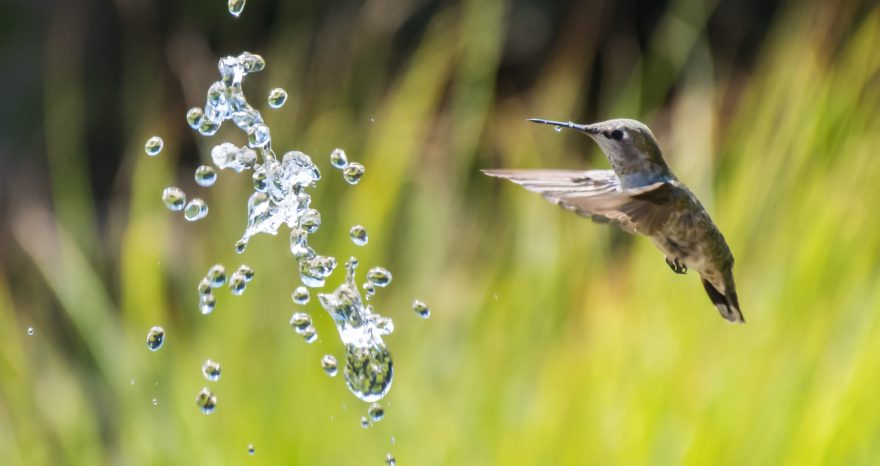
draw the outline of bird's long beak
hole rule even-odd
[[[566,122],[557,121],[535,118],[531,118],[527,120],[535,123],[546,124],[558,127],[559,128],[567,128],[574,129],[589,135],[595,135],[601,132],[596,125],[587,125],[577,124],[570,121]]]

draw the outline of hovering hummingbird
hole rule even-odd
[[[537,119],[529,121],[577,130],[590,136],[600,147],[614,170],[530,170],[502,169],[482,170],[486,175],[507,179],[537,193],[568,210],[602,223],[612,223],[629,233],[638,233],[649,237],[666,258],[666,262],[675,273],[685,274],[690,267],[699,273],[705,290],[722,317],[731,322],[745,323],[740,310],[732,272],[734,258],[724,238],[696,196],[675,177],[663,158],[658,144],[651,130],[641,122],[629,119],[616,119],[588,125]]]

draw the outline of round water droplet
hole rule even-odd
[[[216,297],[212,294],[201,295],[199,302],[199,309],[202,315],[207,315],[213,312],[216,306]]]
[[[350,162],[343,170],[343,174],[345,181],[352,185],[357,184],[363,176],[365,172],[365,168],[362,164],[355,162]]]
[[[248,447],[248,451],[249,455],[254,455],[255,453],[255,447],[252,445],[254,444],[249,444]]]
[[[220,264],[215,264],[209,268],[205,278],[209,281],[211,288],[218,288],[224,285],[226,280],[226,271],[224,266]]]
[[[194,176],[195,182],[199,185],[204,187],[208,187],[213,186],[217,179],[217,174],[216,170],[212,167],[207,165],[200,165],[195,171]]]
[[[417,313],[421,318],[426,319],[430,316],[430,310],[427,305],[423,302],[419,300],[414,300],[412,307],[413,311]]]
[[[348,163],[347,157],[345,151],[340,148],[336,148],[331,152],[330,157],[330,162],[333,167],[339,169],[343,169],[347,167]]]
[[[221,123],[217,121],[214,121],[207,117],[203,117],[200,125],[198,128],[198,132],[203,136],[212,136],[218,132]]]
[[[374,285],[373,284],[369,282],[365,282],[362,286],[363,289],[366,294],[368,299],[375,294],[376,290]]]
[[[271,138],[268,126],[261,124],[254,124],[248,131],[248,145],[253,148],[261,148],[267,146],[270,142]]]
[[[154,156],[158,155],[161,151],[163,147],[163,141],[160,137],[156,136],[151,136],[146,142],[144,147],[146,154],[150,156]]]
[[[207,359],[202,366],[202,372],[205,378],[210,381],[215,381],[219,380],[221,373],[221,368],[220,364],[214,361]]]
[[[211,294],[212,290],[211,283],[208,278],[203,278],[198,285],[198,292],[200,296]]]
[[[321,364],[324,371],[331,377],[335,377],[338,372],[338,364],[336,358],[333,356],[328,354],[323,356],[321,360]]]
[[[308,303],[310,298],[309,292],[307,288],[303,286],[298,286],[292,294],[292,300],[297,304],[304,305]]]
[[[367,278],[369,282],[378,287],[385,287],[392,281],[392,276],[390,272],[386,269],[382,267],[374,267],[368,271]]]
[[[284,89],[280,88],[275,88],[270,91],[268,98],[268,105],[272,108],[279,108],[284,105],[287,99],[287,93]]]
[[[238,296],[244,293],[247,281],[245,277],[237,271],[231,275],[229,279],[229,286],[231,294]]]
[[[249,266],[245,264],[241,264],[237,270],[237,273],[243,276],[248,283],[253,280],[255,273],[253,269]]]
[[[184,210],[184,216],[186,220],[193,222],[202,219],[208,214],[208,207],[206,202],[199,198],[195,198],[188,202]]]
[[[26,332],[28,336],[33,336],[35,333],[35,329],[32,327],[28,327],[26,331]]]
[[[204,414],[209,414],[213,413],[216,407],[217,402],[217,398],[206,386],[198,394],[196,399],[196,403]]]
[[[228,0],[228,10],[230,14],[236,17],[240,16],[246,4],[246,0]]]
[[[387,453],[386,456],[385,461],[388,466],[396,466],[396,459],[391,453]]]
[[[154,326],[149,331],[147,337],[146,342],[148,349],[152,351],[156,351],[160,349],[163,345],[165,340],[165,333],[162,327]]]
[[[236,253],[240,254],[244,252],[247,246],[247,242],[245,240],[241,239],[236,242],[234,246]]]
[[[383,407],[377,403],[373,403],[368,409],[368,415],[373,422],[379,422],[383,419],[385,412]]]
[[[358,225],[354,225],[350,230],[350,237],[353,243],[358,246],[365,246],[368,242],[368,236],[365,227]]]
[[[297,332],[301,334],[306,328],[311,326],[312,322],[310,315],[306,313],[298,312],[293,314],[290,320],[290,324]]]
[[[369,419],[365,416],[362,416],[361,421],[361,427],[367,429],[365,428],[369,428],[371,424],[370,423]]]
[[[169,210],[176,211],[183,210],[186,203],[186,197],[184,192],[180,189],[176,187],[168,187],[163,190],[162,197],[163,202]]]
[[[560,132],[564,129],[562,128],[564,127],[556,125],[558,126],[554,126],[554,131],[559,132]]]
[[[368,346],[359,346],[352,344],[346,344],[346,363],[344,369],[344,376],[348,387],[352,393],[360,399],[367,402],[374,402],[380,400],[389,391],[393,377],[393,364],[391,356],[384,344],[372,344]]]
[[[193,107],[188,110],[186,114],[186,120],[189,126],[193,129],[197,130],[201,126],[202,120],[204,117],[204,112],[202,108],[198,107]]]
[[[317,332],[314,326],[310,325],[302,330],[302,335],[306,342],[310,344],[317,340]]]

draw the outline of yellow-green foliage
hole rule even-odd
[[[880,464],[880,326],[880,117],[880,9],[793,1],[775,23],[750,75],[732,75],[714,68],[704,32],[707,11],[699,2],[682,0],[665,13],[648,54],[606,68],[600,118],[638,117],[654,127],[672,168],[702,197],[737,257],[736,275],[747,326],[731,326],[718,316],[694,275],[674,275],[646,239],[630,239],[562,211],[520,188],[478,175],[478,167],[605,167],[595,148],[582,136],[524,122],[526,117],[568,118],[583,108],[589,77],[590,43],[561,43],[529,94],[496,94],[495,85],[507,5],[495,0],[471,0],[437,12],[399,73],[368,66],[391,39],[350,45],[343,70],[330,80],[304,78],[306,32],[280,28],[268,50],[265,82],[291,93],[283,109],[265,112],[279,150],[302,149],[320,163],[324,176],[313,196],[325,223],[313,237],[317,250],[342,258],[357,253],[363,270],[381,263],[394,273],[394,283],[375,298],[376,311],[394,318],[397,331],[386,340],[397,363],[385,420],[366,431],[358,424],[367,407],[321,371],[322,354],[342,355],[334,327],[314,297],[308,305],[321,339],[309,346],[287,326],[297,277],[284,237],[256,237],[242,257],[231,246],[243,230],[249,177],[225,172],[205,197],[211,208],[208,218],[191,225],[163,208],[159,195],[166,184],[191,183],[191,167],[178,162],[184,116],[151,103],[145,113],[129,115],[123,180],[100,180],[119,185],[117,202],[109,206],[90,205],[88,188],[79,179],[86,156],[72,112],[89,110],[50,75],[46,84],[47,100],[47,142],[55,203],[18,209],[10,225],[14,240],[31,261],[35,283],[22,291],[6,285],[18,270],[0,270],[0,464],[300,464],[304,465],[381,464],[388,451],[403,465],[623,464],[754,465]],[[196,283],[215,261],[232,268],[246,261],[257,273],[242,298],[219,289],[217,310],[209,316],[198,315]],[[326,159],[336,145],[368,167],[360,186],[348,187]],[[161,81],[148,80],[131,62],[124,87],[163,96]],[[193,400],[203,385],[212,387],[220,400],[213,416],[201,415]],[[152,324],[167,329],[166,347],[151,354],[143,342]],[[152,133],[165,135],[165,149],[157,159],[144,156],[142,142]],[[206,357],[224,365],[221,381],[208,384],[199,372]],[[368,227],[370,244],[356,249],[346,235],[355,222]],[[431,305],[432,318],[423,322],[409,308],[414,297]],[[96,237],[96,214],[109,224],[109,239]],[[679,87],[672,100],[659,106],[674,81]],[[252,84],[247,91],[257,103],[265,91]],[[61,310],[62,322],[48,322],[52,305]],[[201,155],[207,161],[211,143],[200,137]],[[187,102],[197,106],[203,88]],[[358,110],[346,96],[362,99]]]

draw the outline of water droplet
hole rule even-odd
[[[35,333],[35,329],[32,327],[28,327],[26,331],[26,332],[28,336],[33,336]]]
[[[255,273],[253,269],[249,265],[243,264],[239,266],[236,272],[244,277],[245,281],[249,283],[249,282],[253,280]]]
[[[352,185],[357,184],[365,173],[365,168],[362,164],[355,162],[351,162],[343,169],[343,174],[345,181]]]
[[[268,126],[261,124],[254,124],[248,131],[248,145],[253,148],[259,148],[266,147],[270,142],[271,138]]]
[[[384,417],[385,412],[383,407],[377,403],[373,403],[368,409],[368,415],[373,422],[380,422]]]
[[[265,61],[260,55],[254,54],[246,51],[241,53],[238,57],[239,62],[240,62],[244,69],[245,73],[249,73],[258,72],[264,69],[265,65]]]
[[[393,447],[396,444],[396,440],[394,436],[391,436],[390,438],[390,442]]]
[[[562,132],[563,128],[564,127],[560,126],[556,125],[558,126],[554,126],[554,131],[558,132]]]
[[[396,466],[396,459],[391,453],[387,453],[386,456],[385,461],[388,466]]]
[[[363,283],[362,287],[367,296],[368,301],[369,300],[371,296],[375,294],[376,290],[374,285],[373,284],[369,282],[364,282],[366,283]]]
[[[280,88],[275,88],[270,91],[268,98],[268,105],[272,108],[279,108],[284,105],[287,99],[287,93],[284,89]]]
[[[358,246],[365,246],[368,242],[368,236],[365,227],[358,225],[354,225],[350,230],[350,237],[353,243]]]
[[[217,174],[216,170],[212,167],[207,165],[200,165],[195,171],[194,176],[195,182],[199,185],[204,187],[208,187],[213,186],[217,179]]]
[[[206,116],[201,119],[201,123],[198,128],[198,132],[203,136],[211,136],[215,135],[218,131],[220,127],[220,123],[212,120]]]
[[[209,268],[205,278],[209,281],[211,288],[218,288],[224,285],[226,280],[226,270],[224,266],[220,264],[215,264]]]
[[[386,269],[382,267],[374,267],[368,271],[367,278],[369,282],[378,287],[385,287],[392,281],[392,276],[390,272]]]
[[[196,399],[196,403],[200,408],[203,413],[207,415],[213,413],[216,407],[217,401],[217,397],[205,386],[198,394]]]
[[[320,212],[314,209],[305,209],[305,211],[301,214],[300,219],[300,226],[306,233],[311,234],[316,232],[321,224],[321,219]]]
[[[146,154],[150,156],[154,156],[158,155],[161,151],[163,147],[163,141],[160,137],[156,136],[151,136],[146,142],[144,147]]]
[[[361,419],[361,427],[367,429],[365,428],[369,428],[371,424],[370,423],[369,419],[365,416],[362,416]]]
[[[186,197],[184,192],[180,189],[176,187],[168,187],[163,190],[162,199],[167,208],[172,211],[178,211],[183,210],[186,203]]]
[[[205,378],[210,381],[215,381],[219,380],[221,373],[221,368],[220,364],[212,360],[208,359],[202,364],[202,372]]]
[[[162,327],[155,326],[150,329],[148,333],[146,342],[148,349],[152,351],[156,351],[160,349],[163,345],[165,340],[165,333]]]
[[[236,272],[231,275],[229,281],[229,286],[231,294],[238,296],[244,293],[247,281],[243,275],[236,271]]]
[[[212,313],[216,306],[216,297],[212,294],[201,295],[199,302],[199,307],[201,314],[206,315]]]
[[[429,318],[430,314],[430,310],[427,305],[423,302],[419,300],[414,300],[412,307],[413,311],[417,313],[421,318],[425,319]]]
[[[238,240],[235,244],[235,249],[236,253],[240,254],[244,252],[246,248],[247,244],[247,242],[243,240]]]
[[[290,324],[297,332],[301,334],[307,327],[311,326],[312,322],[310,315],[306,313],[298,312],[293,314],[290,320]]]
[[[343,169],[347,167],[348,163],[347,157],[345,151],[340,148],[336,148],[331,152],[330,157],[330,162],[333,167],[339,169]]]
[[[236,17],[240,16],[246,4],[246,0],[228,0],[228,9],[230,14]]]
[[[158,405],[158,401],[157,398],[153,398],[151,401],[151,402],[153,406],[157,406]]]
[[[206,202],[200,198],[195,198],[188,202],[184,210],[184,216],[186,220],[193,222],[204,218],[208,213],[208,207]]]
[[[253,445],[254,444],[249,444],[248,447],[248,451],[249,455],[254,455],[255,453],[255,449]]]
[[[317,332],[314,326],[310,325],[303,329],[301,333],[306,342],[310,344],[317,340]]]
[[[211,294],[212,290],[211,283],[208,278],[203,278],[198,285],[198,292],[200,296]]]
[[[333,356],[328,354],[323,356],[321,360],[321,364],[324,371],[331,377],[335,377],[338,372],[338,364],[336,358]]]
[[[310,298],[309,292],[307,288],[303,286],[298,286],[292,294],[292,300],[297,304],[304,305],[308,303]]]
[[[204,111],[199,107],[193,107],[188,110],[186,114],[186,120],[188,124],[191,128],[196,130],[199,129],[202,123],[202,119],[204,118]]]

